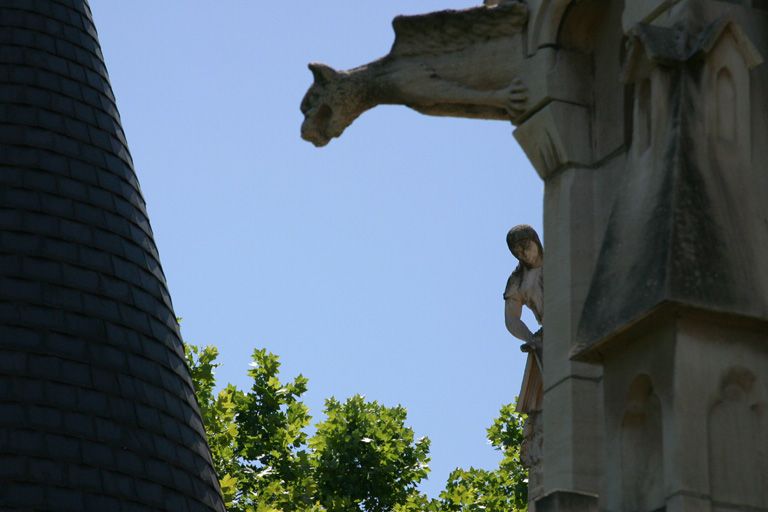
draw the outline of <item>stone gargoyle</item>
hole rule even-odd
[[[395,41],[389,55],[370,63],[347,71],[338,71],[324,64],[314,63],[308,65],[315,78],[301,104],[301,110],[305,117],[301,130],[302,137],[316,146],[324,146],[333,138],[338,137],[362,113],[380,104],[405,105],[421,113],[430,115],[504,120],[515,122],[526,111],[527,93],[526,87],[519,77],[519,67],[524,55],[523,33],[528,15],[527,5],[519,0],[508,0],[495,5],[488,5],[462,10],[448,10],[414,16],[398,16],[394,20]]]

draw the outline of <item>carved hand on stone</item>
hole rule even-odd
[[[543,328],[540,328],[539,330],[532,334],[530,340],[520,347],[520,350],[525,353],[532,352],[536,352],[537,354],[541,354],[543,347]]]
[[[417,16],[399,16],[393,22],[396,38],[390,54],[376,61],[347,71],[338,71],[326,65],[315,63],[309,65],[315,80],[302,101],[301,110],[305,117],[301,131],[302,137],[319,147],[340,135],[362,112],[381,104],[400,104],[429,115],[518,121],[528,108],[528,90],[519,74],[524,55],[522,36],[528,12],[524,1],[508,0],[494,6],[484,6],[458,11],[450,10]]]
[[[520,117],[527,109],[528,93],[528,89],[519,78],[515,78],[507,91],[506,106],[507,113],[509,114],[510,120],[514,120]]]

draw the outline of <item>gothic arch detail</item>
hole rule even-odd
[[[727,371],[722,378],[717,396],[708,414],[708,435],[710,490],[713,502],[721,507],[737,506],[768,507],[768,416],[766,412],[766,403],[755,376],[751,371],[741,367],[734,367]]]
[[[664,506],[663,436],[661,403],[653,388],[650,378],[646,375],[639,375],[630,386],[621,425],[621,473],[623,504],[622,510],[629,512],[642,512],[656,510]]]
[[[635,145],[638,155],[642,154],[651,146],[652,136],[652,86],[650,78],[646,78],[638,84],[635,117]]]
[[[556,44],[561,23],[568,7],[574,0],[539,0],[535,2],[531,2],[532,21],[529,25],[529,47],[532,52],[542,46]]]
[[[716,81],[716,114],[717,118],[716,122],[718,139],[733,142],[737,139],[737,126],[739,121],[737,118],[738,109],[736,93],[736,85],[733,76],[727,67],[723,67],[717,72]]]

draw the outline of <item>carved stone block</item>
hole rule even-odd
[[[570,492],[556,491],[544,497],[536,502],[534,512],[599,512],[597,496],[593,496]]]
[[[671,6],[679,2],[681,0],[633,0],[625,3],[625,7],[622,19],[624,30],[628,31],[639,23],[650,23]]]
[[[558,35],[561,25],[563,19],[569,6],[573,3],[573,0],[530,0],[531,20],[529,24],[528,35],[528,46],[531,54],[536,53],[540,48],[548,46],[556,45],[558,41]]]
[[[589,113],[586,107],[554,100],[518,127],[514,133],[516,139],[541,177],[546,180],[551,174],[566,165],[585,166],[591,162],[590,124]]]
[[[744,213],[759,211],[760,194],[751,187],[750,147],[752,116],[749,71],[762,60],[739,25],[721,19],[691,33],[682,26],[668,28],[642,25],[633,29],[624,76],[635,88],[633,140],[625,176],[613,208],[580,322],[579,335],[581,342],[595,347],[615,332],[670,302],[768,319],[768,273],[763,272],[759,251],[768,247],[768,238],[761,223]],[[735,246],[749,249],[734,251]]]
[[[764,379],[768,372],[768,358],[763,348],[768,339],[755,323],[728,321],[723,316],[680,310],[673,313],[662,313],[629,329],[621,338],[621,344],[604,356],[606,459],[602,465],[601,509],[609,512],[671,510],[710,510],[714,512],[737,510],[764,510],[768,505],[768,428],[768,388]]]
[[[528,116],[538,111],[550,101],[561,101],[586,106],[590,104],[592,96],[591,63],[589,56],[578,52],[565,50],[556,50],[552,48],[543,48],[534,55],[526,59],[521,63],[520,74],[525,80],[528,96],[527,100]]]

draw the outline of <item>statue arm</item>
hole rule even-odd
[[[485,90],[477,89],[446,79],[440,79],[436,72],[425,72],[424,76],[417,78],[415,72],[410,79],[398,80],[403,85],[398,89],[400,96],[398,101],[422,113],[429,115],[467,117],[477,117],[495,119],[515,120],[527,110],[528,90],[524,83],[515,76],[509,85],[498,89]],[[490,110],[483,110],[484,106],[495,110],[493,114]]]
[[[522,309],[522,303],[517,297],[505,298],[505,323],[508,330],[512,335],[528,344],[534,343],[534,336],[525,324],[521,319]]]

